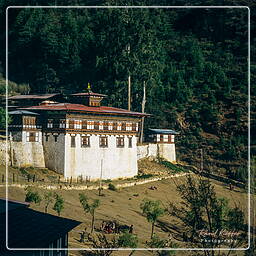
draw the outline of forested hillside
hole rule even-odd
[[[237,179],[245,180],[247,175],[248,129],[248,8],[209,9],[194,9],[190,8],[168,9],[156,8],[150,9],[42,9],[8,9],[9,71],[9,79],[18,84],[29,85],[31,93],[61,92],[70,93],[85,90],[88,81],[92,84],[93,91],[109,95],[105,103],[113,106],[127,108],[127,78],[131,74],[132,88],[132,110],[141,111],[143,84],[145,80],[147,97],[146,112],[154,115],[146,120],[146,127],[157,128],[170,128],[182,132],[177,139],[178,159],[199,166],[201,148],[203,149],[205,169],[223,173]],[[96,1],[84,0],[55,1],[45,0],[17,1],[12,0],[6,1],[1,0],[1,41],[3,46],[5,41],[5,6],[27,4],[36,5],[204,5],[249,5],[252,9],[256,5],[253,0],[243,1],[227,0],[217,1],[207,0],[137,1],[133,0],[123,1],[100,0]],[[251,68],[251,83],[252,103],[255,99],[255,64],[252,59]],[[5,64],[5,47],[0,48],[1,70],[4,76]],[[251,34],[251,56],[255,51],[255,35]],[[252,129],[254,129],[255,105],[251,105]],[[255,29],[253,12],[251,18],[251,30]]]

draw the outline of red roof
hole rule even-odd
[[[130,111],[123,109],[111,107],[102,106],[98,107],[91,107],[80,104],[64,103],[57,103],[59,104],[54,104],[35,106],[21,108],[19,109],[33,110],[52,111],[56,111],[77,112],[83,112],[87,113],[87,112],[91,113],[91,112],[95,113],[108,114],[117,114],[135,116],[149,116],[149,114],[137,112]]]
[[[107,97],[107,95],[96,93],[90,92],[86,92],[88,93],[79,93],[71,94],[71,96],[90,96],[103,97]]]
[[[9,97],[7,98],[13,100],[28,99],[47,99],[55,96],[57,95],[61,95],[58,93],[56,94],[44,94],[28,95],[17,95]]]

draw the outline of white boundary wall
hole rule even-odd
[[[168,161],[172,162],[176,162],[176,156],[175,145],[174,143],[170,144],[160,143],[149,143],[145,145],[141,145],[137,146],[137,154],[138,160],[144,158],[152,158],[150,159],[158,158],[158,157],[166,159]]]

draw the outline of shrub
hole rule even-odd
[[[118,245],[119,247],[123,247],[136,248],[138,244],[138,239],[136,235],[134,234],[128,233],[126,232],[119,236],[118,241]]]
[[[108,189],[113,191],[117,191],[117,190],[116,186],[111,183],[109,183],[108,188]]]
[[[29,187],[27,190],[25,201],[28,202],[32,203],[33,201],[36,204],[41,204],[39,203],[43,200],[42,199],[38,192],[33,192]]]
[[[145,179],[155,176],[152,174],[142,174],[137,176],[136,177],[136,178],[141,179]]]

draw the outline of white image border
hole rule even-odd
[[[246,8],[248,11],[248,247],[244,248],[57,248],[9,248],[8,245],[8,202],[7,204],[8,196],[8,154],[7,156],[8,148],[8,136],[6,138],[6,213],[6,248],[11,251],[36,251],[40,250],[49,251],[63,250],[68,251],[80,251],[103,250],[139,250],[152,250],[156,251],[160,250],[181,251],[204,251],[208,250],[221,251],[244,251],[249,249],[251,241],[250,237],[251,213],[251,202],[250,195],[251,191],[250,168],[250,8],[247,6],[8,6],[6,9],[6,135],[8,135],[8,81],[8,15],[8,9],[17,9],[22,8],[27,9],[31,8],[32,9],[40,8],[51,9],[81,9],[79,8],[88,9],[118,9],[116,8],[125,9],[154,9],[159,8],[166,9],[170,9],[189,8],[194,9],[198,8],[203,9],[214,9],[237,8]]]

